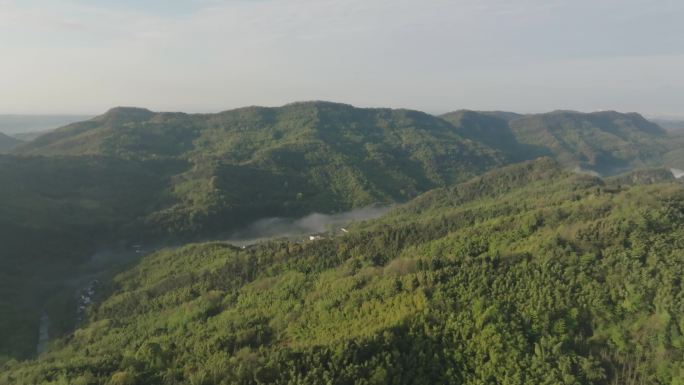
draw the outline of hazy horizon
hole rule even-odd
[[[565,0],[455,0],[363,0],[204,0],[94,1],[0,0],[0,35],[4,56],[0,64],[0,114],[61,114],[96,115],[118,105],[145,107],[157,111],[212,112],[252,105],[276,106],[303,100],[327,100],[365,107],[411,108],[437,114],[456,109],[500,110],[530,113],[564,109],[584,111],[605,110],[632,111],[655,117],[683,117],[684,92],[684,2],[672,0],[653,2],[638,0],[571,1]]]
[[[195,114],[218,113],[242,108],[255,107],[276,108],[285,106],[289,104],[315,102],[347,104],[357,108],[383,108],[404,109],[420,111],[433,115],[442,115],[451,112],[462,110],[468,110],[482,112],[508,112],[520,114],[541,114],[559,111],[570,111],[582,113],[588,113],[606,111],[615,111],[621,113],[638,113],[649,119],[664,120],[664,121],[671,120],[675,121],[684,120],[684,115],[670,115],[650,114],[639,111],[615,110],[598,109],[594,110],[578,110],[562,108],[551,110],[541,110],[519,111],[499,109],[483,109],[455,108],[447,110],[435,111],[426,111],[408,106],[404,107],[375,106],[365,105],[360,105],[332,100],[297,100],[287,103],[275,105],[253,104],[213,110],[155,110],[142,105],[122,105],[112,106],[100,111],[85,114],[67,113],[0,113],[0,119],[7,118],[27,119],[34,118],[66,118],[89,119],[101,115],[114,108],[137,108],[148,109],[153,112],[158,113],[180,113]]]

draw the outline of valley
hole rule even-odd
[[[101,290],[106,289],[105,283],[110,281],[113,274],[133,266],[142,256],[152,254],[161,250],[177,249],[182,245],[154,242],[146,243],[137,239],[135,244],[127,241],[120,241],[115,245],[97,251],[60,278],[53,277],[54,281],[48,284],[56,294],[48,294],[41,299],[44,309],[52,303],[66,304],[68,308],[55,309],[54,304],[49,312],[56,318],[67,320],[68,324],[64,329],[52,330],[58,333],[67,333],[82,326],[87,320],[88,310],[95,301],[102,297]],[[300,244],[313,241],[328,239],[345,234],[348,228],[362,221],[378,218],[390,209],[387,207],[370,206],[330,215],[314,213],[301,218],[288,218],[278,217],[261,219],[233,232],[225,239],[220,235],[213,241],[246,249],[254,247],[259,243],[278,242],[290,242]],[[38,319],[38,334],[37,350],[38,354],[44,352],[50,341],[50,315],[44,310]]]
[[[567,380],[568,376],[596,381],[605,378],[623,379],[630,367],[636,369],[636,381],[669,381],[678,375],[681,265],[677,263],[683,231],[684,189],[661,173],[619,177],[615,182],[564,171],[559,163],[547,158],[498,169],[463,183],[429,192],[379,218],[351,227],[349,233],[313,242],[271,241],[245,249],[215,242],[198,243],[152,252],[114,277],[104,296],[88,311],[88,321],[67,341],[56,343],[36,361],[9,363],[0,383],[31,383],[43,381],[100,381],[127,376],[145,384],[184,379],[196,381],[228,380],[233,383],[286,382],[295,377],[310,382],[321,376],[352,379],[365,378],[409,382],[419,377],[438,382],[475,382],[484,377],[515,378],[522,375],[537,382]],[[665,359],[658,365],[635,357],[663,352]],[[387,353],[402,348],[400,359],[386,360]],[[447,371],[450,366],[468,368],[457,372]],[[448,341],[460,348],[453,350],[444,345]],[[422,355],[431,350],[437,360]],[[644,282],[644,273],[654,274]],[[578,364],[563,365],[565,359]]]
[[[304,102],[274,108],[250,107],[213,114],[158,113],[138,108],[114,108],[103,115],[51,131],[0,155],[0,312],[0,384],[66,383],[103,384],[127,377],[134,383],[211,383],[314,382],[314,378],[367,379],[371,384],[429,378],[433,382],[477,383],[487,378],[593,383],[628,380],[670,384],[679,374],[682,327],[680,272],[682,197],[680,152],[684,141],[637,114],[558,112],[544,114],[462,111],[436,116],[412,110],[366,109],[330,102]],[[662,365],[643,359],[645,352],[662,355]],[[397,348],[407,354],[389,358]],[[554,300],[537,297],[548,291]],[[410,362],[416,371],[404,371]]]
[[[684,22],[684,1],[496,0],[366,0],[0,1],[0,385],[684,385]]]

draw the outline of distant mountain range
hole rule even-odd
[[[327,125],[341,132],[357,126],[369,127],[375,124],[362,116],[372,114],[373,109],[364,109],[340,104],[321,102],[297,103],[280,108],[268,108],[252,107],[211,114],[155,113],[145,109],[129,108],[116,108],[104,115],[85,122],[73,124],[43,136],[23,148],[19,153],[49,155],[112,155],[138,158],[161,157],[185,157],[192,152],[215,154],[221,151],[233,153],[235,149],[229,146],[223,149],[209,147],[206,143],[207,136],[236,135],[235,122],[252,128],[252,133],[239,133],[249,141],[254,133],[269,131],[290,136],[296,131],[306,128],[315,131]],[[542,114],[519,114],[501,111],[483,112],[462,110],[438,116],[451,124],[451,133],[471,140],[513,160],[522,160],[546,155],[554,157],[563,163],[611,175],[628,168],[662,164],[664,153],[673,149],[666,130],[637,114],[625,114],[609,111],[586,113],[570,111],[558,111]],[[431,132],[432,128],[445,126],[428,115],[415,111],[402,110],[406,114],[422,115],[422,119],[407,123]],[[321,113],[309,122],[294,116]],[[283,119],[294,119],[292,127],[285,127]],[[394,111],[378,109],[377,112],[397,115]],[[665,127],[672,128],[677,124],[671,122]]]
[[[54,129],[71,123],[88,119],[92,117],[87,115],[30,115],[8,114],[0,114],[0,132],[10,135],[41,132]]]
[[[0,153],[7,152],[13,149],[23,142],[22,141],[13,137],[4,134],[0,132]]]
[[[583,113],[568,111],[526,115],[504,112],[455,111],[438,117],[411,110],[369,109],[328,102],[302,102],[276,108],[250,107],[213,114],[159,113],[139,108],[118,107],[92,119],[72,124],[47,133],[14,149],[11,156],[32,157],[60,157],[51,163],[71,165],[53,172],[89,175],[88,162],[83,162],[83,173],[74,157],[88,157],[111,169],[108,173],[122,172],[122,178],[138,178],[128,174],[132,170],[150,170],[159,180],[142,198],[124,222],[163,234],[199,234],[221,231],[259,217],[301,215],[313,211],[332,212],[373,204],[405,201],[429,189],[451,185],[501,165],[546,156],[552,157],[568,167],[611,175],[634,168],[664,166],[684,168],[681,140],[668,134],[664,129],[639,115],[610,112]],[[76,210],[102,209],[104,202],[89,188],[73,195]],[[64,175],[60,179],[83,183]],[[32,171],[27,169],[20,177],[28,177]],[[82,204],[90,201],[100,202],[95,206]],[[22,181],[13,181],[14,186],[22,186]],[[116,182],[109,190],[117,191]]]
[[[16,149],[13,154],[24,156],[101,156],[132,161],[183,164],[182,170],[168,179],[167,191],[158,193],[167,197],[168,206],[147,215],[151,222],[171,231],[202,231],[202,227],[224,228],[235,218],[301,214],[313,211],[333,212],[380,202],[386,203],[406,200],[426,190],[464,180],[506,162],[501,152],[480,143],[467,139],[444,120],[418,111],[356,108],[346,105],[321,102],[291,104],[280,108],[251,107],[214,114],[154,113],[145,109],[116,108],[97,118],[69,125],[44,135]]]
[[[684,131],[684,119],[669,119],[657,118],[649,119],[659,125],[665,129],[669,131],[677,132],[680,131]]]

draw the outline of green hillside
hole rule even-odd
[[[217,238],[260,218],[276,216],[301,216],[314,212],[332,213],[372,204],[405,201],[424,191],[464,180],[504,162],[500,153],[461,137],[443,120],[415,111],[380,109],[361,109],[333,103],[300,103],[278,108],[246,108],[217,114],[191,115],[176,113],[154,113],[144,109],[116,108],[101,116],[47,133],[15,150],[11,155],[0,156],[0,245],[0,313],[0,356],[29,357],[35,350],[40,313],[47,311],[51,318],[64,318],[63,326],[54,330],[53,336],[69,330],[70,305],[57,306],[54,301],[68,301],[68,292],[76,290],[75,278],[85,275],[83,266],[98,250],[115,249],[120,253],[130,252],[131,245],[180,244],[191,239]]]
[[[101,116],[47,133],[13,151],[20,156],[96,156],[135,162],[171,163],[175,173],[162,175],[166,184],[157,191],[144,195],[151,201],[146,210],[131,218],[162,235],[195,235],[214,234],[266,216],[298,216],[314,211],[331,212],[378,203],[404,201],[432,188],[451,185],[503,164],[550,155],[564,164],[611,174],[633,167],[665,165],[678,167],[682,146],[665,135],[663,130],[635,114],[558,112],[536,115],[519,115],[510,113],[461,111],[445,115],[440,119],[417,111],[355,108],[347,105],[322,102],[307,102],[276,108],[251,107],[212,114],[157,113],[137,108],[115,108]]]
[[[485,143],[508,154],[517,160],[534,158],[540,156],[550,156],[567,165],[598,172],[604,175],[616,174],[633,168],[663,165],[667,163],[662,155],[673,148],[672,139],[664,129],[634,113],[624,114],[611,111],[588,113],[582,113],[571,111],[558,111],[542,114],[516,115],[505,115],[501,113],[482,113],[471,111],[459,111],[441,116],[453,124],[466,136]],[[682,148],[682,141],[677,141],[676,148]]]
[[[667,152],[663,155],[664,160],[664,164],[668,167],[679,169],[684,169],[684,130],[670,131],[668,135],[667,148]]]
[[[132,160],[185,161],[189,167],[173,177],[168,192],[175,199],[174,204],[149,214],[149,221],[171,233],[206,232],[207,228],[215,230],[242,223],[246,217],[256,218],[277,215],[300,215],[315,211],[331,212],[381,202],[405,201],[423,191],[461,181],[503,163],[502,155],[486,146],[463,138],[441,119],[416,111],[381,109],[361,109],[346,105],[321,102],[293,104],[278,108],[251,107],[214,114],[154,113],[144,109],[117,108],[89,121],[73,124],[42,136],[18,149],[15,153],[25,155],[100,155]]]
[[[541,156],[553,156],[552,151],[542,145],[527,144],[519,140],[510,126],[510,122],[521,118],[522,115],[512,114],[508,114],[501,112],[489,113],[491,112],[481,112],[466,110],[460,110],[440,116],[445,120],[452,124],[458,133],[474,141],[480,142],[498,150],[504,154],[509,161],[516,161],[529,160]]]
[[[684,189],[668,181],[650,184],[613,185],[591,176],[567,173],[556,161],[543,159],[500,169],[455,186],[434,190],[392,211],[387,217],[355,227],[345,236],[305,243],[270,243],[243,250],[219,243],[204,243],[155,252],[115,278],[88,313],[88,322],[70,337],[56,342],[37,361],[7,362],[0,372],[0,384],[265,384],[446,384],[682,384],[684,371],[684,292],[681,284],[684,268],[681,262],[684,209]]]
[[[384,254],[386,238],[375,238],[375,226],[403,226],[407,223],[423,223],[441,234],[451,227],[440,229],[443,213],[517,188],[526,191],[517,198],[527,206],[548,197],[528,186],[562,179],[591,181],[612,194],[651,184],[673,186],[671,174],[665,169],[645,169],[601,181],[585,177],[570,177],[565,170],[577,166],[610,175],[628,167],[659,166],[678,167],[684,142],[634,114],[557,112],[538,115],[520,115],[511,113],[460,111],[439,117],[411,110],[367,109],[326,102],[306,102],[276,108],[250,107],[213,114],[158,113],[138,108],[116,108],[98,117],[54,130],[20,146],[0,158],[0,315],[0,357],[24,359],[35,355],[40,315],[49,315],[51,339],[70,334],[75,326],[76,292],[94,278],[107,282],[114,270],[139,257],[140,247],[149,251],[165,244],[179,245],[202,239],[220,239],[258,219],[277,216],[298,217],[315,212],[334,213],[375,204],[392,204],[414,200],[368,230],[359,228],[356,234],[365,240],[358,250],[382,265],[393,257]],[[559,160],[560,165],[548,160],[515,167],[463,184],[466,180],[501,166],[546,155]],[[466,200],[452,194],[469,188]],[[335,240],[335,250],[347,247]],[[553,195],[555,186],[545,187]],[[281,268],[268,265],[267,271]]]
[[[59,291],[69,287],[71,291],[63,295],[70,300],[74,295],[73,280],[79,273],[79,269],[99,248],[124,240],[134,242],[145,236],[144,228],[145,216],[171,199],[164,195],[169,177],[179,167],[169,162],[135,161],[93,156],[69,157],[29,157],[0,155],[0,263],[0,355],[27,357],[35,353],[38,323],[41,314],[50,301],[61,300]],[[52,309],[51,314],[55,318],[74,315],[70,305],[62,304]],[[69,330],[69,325],[64,325],[63,331]]]

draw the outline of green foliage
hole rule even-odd
[[[245,249],[218,243],[203,243],[155,252],[113,279],[105,299],[91,307],[89,321],[69,337],[54,343],[50,351],[33,361],[5,363],[0,372],[0,384],[84,383],[103,384],[386,384],[614,384],[680,384],[684,362],[684,304],[682,252],[684,248],[684,190],[674,182],[612,186],[598,178],[567,173],[555,162],[544,159],[501,169],[447,189],[436,190],[394,210],[387,217],[357,226],[342,237],[303,243],[272,242]]]
[[[513,160],[531,159],[541,156],[550,156],[564,164],[594,171],[607,175],[623,172],[631,168],[660,166],[664,163],[674,163],[677,156],[674,152],[667,157],[663,156],[668,150],[681,147],[681,140],[667,134],[665,130],[637,114],[623,114],[610,111],[596,112],[587,114],[569,111],[557,111],[544,114],[514,115],[502,113],[482,113],[470,111],[458,111],[441,117],[454,124],[465,136],[484,143],[507,154]],[[672,144],[674,139],[678,145]]]
[[[130,161],[114,158],[90,156],[74,157],[30,157],[0,156],[0,245],[0,307],[3,315],[0,319],[0,353],[20,357],[27,357],[35,352],[38,320],[45,307],[56,309],[60,306],[51,306],[47,297],[64,304],[61,291],[65,289],[62,282],[72,278],[77,267],[86,261],[103,244],[111,243],[123,237],[133,239],[144,234],[137,225],[147,211],[164,202],[163,189],[170,165],[152,161]],[[68,320],[53,323],[52,333],[69,331]],[[65,303],[64,310],[50,313],[56,321],[66,313],[74,313]]]
[[[475,255],[508,248],[519,238],[529,237],[548,223],[563,223],[561,237],[578,231],[565,210],[530,210],[541,202],[556,198],[583,199],[576,191],[593,188],[615,195],[630,186],[669,182],[667,170],[643,170],[602,181],[590,176],[569,176],[550,158],[470,179],[500,165],[546,155],[570,165],[612,173],[625,167],[681,163],[680,136],[668,135],[636,114],[559,112],[523,116],[509,113],[460,111],[438,118],[413,110],[361,109],[335,103],[313,102],[274,108],[249,107],[215,114],[156,113],[138,108],[116,108],[99,117],[52,131],[0,157],[0,362],[33,356],[39,318],[44,312],[51,317],[50,336],[62,336],[74,329],[75,290],[84,283],[74,277],[99,275],[91,271],[91,255],[102,248],[129,249],[131,245],[170,241],[174,244],[221,235],[262,217],[303,215],[316,211],[330,213],[371,204],[404,202],[428,191],[371,229],[362,228],[363,243],[331,244],[318,255],[305,257],[285,282],[274,278],[293,269],[292,264],[266,264],[241,256],[235,264],[246,264],[247,270],[236,269],[233,278],[238,285],[285,286],[294,297],[272,299],[289,304],[283,314],[301,306],[293,298],[309,290],[320,291],[308,277],[314,271],[333,275],[341,263],[362,276],[339,281],[355,294],[331,298],[321,310],[307,313],[309,328],[280,318],[279,325],[290,325],[286,332],[325,346],[340,343],[348,329],[355,339],[372,338],[377,329],[363,327],[366,317],[379,328],[388,328],[427,298],[415,293],[397,294],[417,281],[405,282],[402,277],[416,273],[421,263],[437,268],[458,249],[460,255]],[[194,290],[180,296],[188,311],[168,317],[172,327],[208,318],[224,308],[223,291],[208,284],[196,289],[209,297],[192,302]],[[515,232],[486,236],[466,227],[497,217],[501,226],[517,226]],[[141,305],[137,312],[152,312],[156,307],[127,289],[108,300]],[[199,278],[190,273],[157,283],[151,297]],[[615,208],[599,198],[581,214],[597,218]],[[510,206],[467,206],[473,202],[507,195]],[[358,285],[365,287],[377,275],[388,278],[371,293],[356,292]],[[368,375],[376,382],[393,376],[385,367]],[[635,294],[621,303],[624,309],[633,309],[642,298]],[[206,382],[203,371],[185,377],[191,382]],[[288,245],[288,258],[309,249]],[[588,229],[581,247],[598,242]],[[261,335],[271,343],[276,329],[271,326]],[[342,333],[324,329],[329,324],[342,324]],[[255,268],[267,266],[274,276],[264,276]],[[373,313],[375,308],[387,313],[387,319],[378,319]],[[449,211],[460,204],[470,208],[449,215]],[[352,307],[360,312],[356,319],[346,316]],[[298,340],[291,347],[311,348]],[[253,351],[244,351],[244,357],[257,357]],[[64,382],[62,373],[50,380]],[[416,252],[432,258],[426,263]],[[520,252],[539,252],[532,246]],[[166,264],[176,266],[175,255]],[[178,269],[186,270],[182,257]],[[446,237],[434,243],[431,237]],[[249,364],[258,367],[258,357]],[[555,175],[566,175],[561,183]],[[457,231],[463,236],[447,236]],[[150,270],[167,271],[160,266]]]
[[[26,155],[101,155],[139,161],[184,162],[188,165],[168,179],[169,187],[162,192],[172,199],[163,206],[144,213],[150,226],[175,234],[204,234],[244,223],[248,220],[266,216],[307,214],[312,211],[332,212],[382,202],[405,201],[429,189],[462,181],[500,164],[504,161],[499,154],[486,146],[464,139],[444,120],[416,111],[381,109],[361,109],[335,103],[314,102],[293,104],[278,108],[251,107],[214,114],[153,113],[145,109],[117,108],[89,121],[73,124],[42,136],[18,149],[15,153]]]
[[[82,263],[100,249],[140,243],[147,245],[170,240],[174,243],[224,234],[263,217],[304,215],[315,211],[330,213],[381,202],[388,203],[407,200],[421,192],[466,179],[500,163],[495,151],[461,138],[446,122],[426,114],[412,111],[381,109],[361,109],[330,103],[301,103],[278,108],[247,108],[216,114],[153,113],[144,109],[116,108],[101,116],[52,131],[20,147],[11,155],[0,156],[0,279],[0,307],[4,312],[0,324],[0,354],[25,358],[34,351],[37,323],[47,299],[64,288],[64,282],[72,282]],[[52,328],[53,336],[64,330]],[[65,318],[59,312],[50,316]]]

